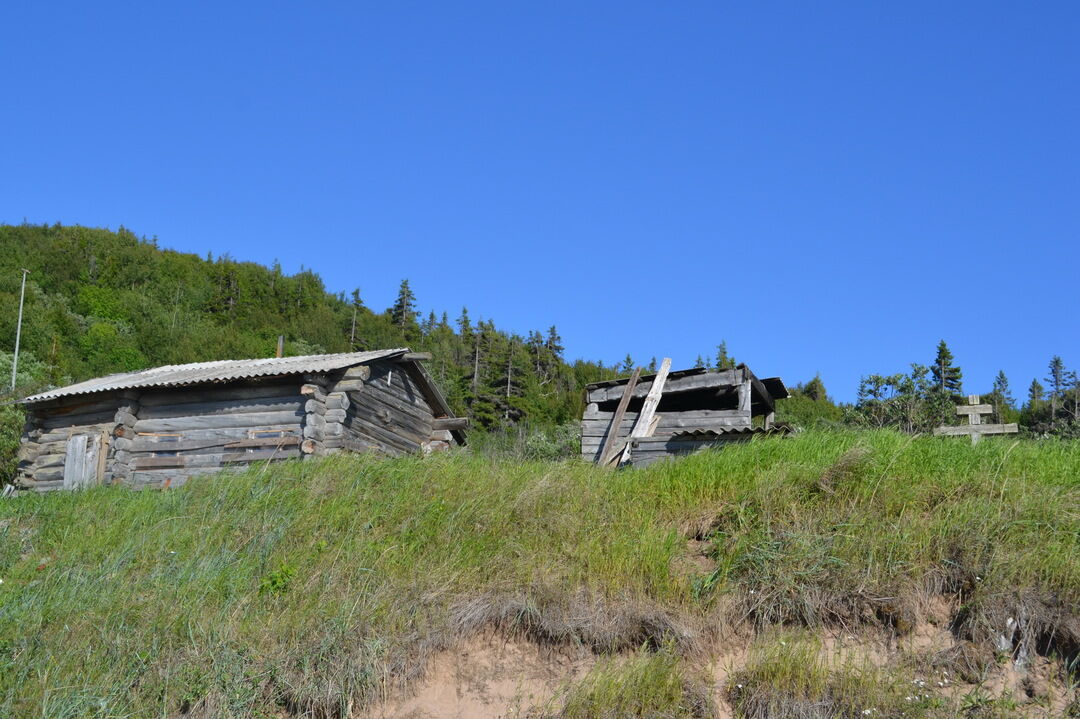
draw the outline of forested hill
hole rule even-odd
[[[278,335],[285,335],[287,356],[402,346],[434,353],[429,366],[456,411],[471,416],[478,427],[492,427],[506,422],[561,423],[580,416],[583,384],[614,375],[615,370],[590,362],[566,362],[556,327],[534,330],[524,337],[497,328],[493,321],[472,317],[464,307],[452,313],[418,315],[416,298],[405,280],[394,307],[385,310],[366,307],[359,289],[349,295],[330,293],[317,273],[308,268],[289,276],[277,264],[269,267],[224,256],[204,258],[158,247],[156,240],[145,240],[122,228],[116,231],[75,226],[24,226],[0,225],[0,341],[8,351],[14,344],[21,267],[29,269],[20,358],[20,390],[161,365],[221,359],[273,356]]]

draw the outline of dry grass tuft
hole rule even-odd
[[[819,477],[816,484],[817,488],[823,492],[832,494],[838,486],[859,475],[871,455],[871,451],[868,447],[860,445],[847,450],[838,460],[827,468]]]
[[[458,603],[451,611],[452,625],[460,635],[469,635],[487,630],[525,638],[541,644],[580,646],[596,653],[622,652],[644,647],[654,650],[664,646],[674,646],[682,653],[691,652],[695,645],[696,634],[670,612],[658,606],[639,600],[611,600],[581,592],[567,596],[549,588],[535,587],[528,592],[512,594],[490,593]]]

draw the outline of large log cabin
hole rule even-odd
[[[15,485],[20,490],[48,491],[119,482],[136,488],[177,486],[191,476],[258,462],[350,452],[376,452],[393,456],[434,451],[465,443],[466,419],[456,418],[420,361],[430,356],[399,348],[377,351],[247,360],[231,360],[167,366],[99,378],[22,399],[28,418],[19,453]]]

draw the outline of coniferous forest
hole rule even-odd
[[[636,364],[655,369],[656,357],[637,362],[629,356],[616,365],[567,358],[557,327],[536,328],[524,336],[501,329],[479,308],[423,310],[415,289],[404,278],[392,308],[369,307],[359,287],[348,293],[330,293],[313,267],[287,275],[277,263],[269,267],[224,255],[203,257],[161,248],[155,239],[142,238],[121,227],[118,231],[77,226],[0,225],[0,375],[10,376],[22,268],[30,269],[27,285],[16,395],[108,374],[168,364],[274,355],[278,335],[284,335],[286,356],[404,346],[434,354],[428,367],[457,413],[469,416],[479,433],[512,434],[523,442],[549,432],[555,447],[539,443],[546,452],[574,453],[573,427],[583,408],[583,385],[628,374]],[[995,409],[991,422],[1018,422],[1027,434],[1073,436],[1080,434],[1080,391],[1077,374],[1055,355],[1044,373],[1019,392],[1001,372],[990,388],[964,386],[961,368],[943,340],[925,363],[912,363],[910,373],[864,376],[854,405],[834,404],[819,377],[792,386],[792,397],[781,404],[779,419],[803,425],[833,423],[924,432],[937,425],[957,423],[953,408],[964,393],[980,393]],[[7,476],[22,424],[18,408],[7,405],[0,456]],[[709,356],[698,357],[698,366],[732,367],[737,361],[722,341]]]

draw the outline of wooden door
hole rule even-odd
[[[100,482],[100,477],[104,456],[102,455],[103,445],[100,435],[79,434],[72,436],[67,440],[64,470],[63,485],[64,489],[77,489],[91,486]]]

